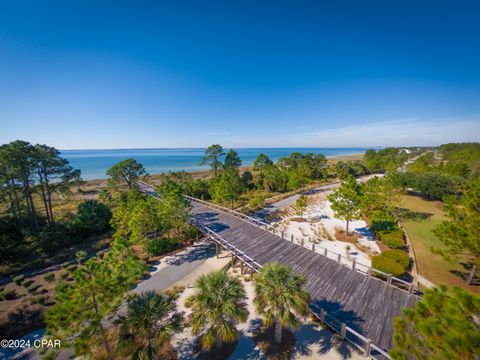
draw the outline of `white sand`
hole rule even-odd
[[[352,259],[356,259],[357,263],[362,264],[368,267],[371,266],[371,261],[370,256],[381,252],[367,226],[366,222],[362,220],[351,221],[349,224],[349,232],[358,236],[357,245],[349,243],[335,240],[335,233],[337,229],[346,230],[346,221],[335,218],[327,197],[330,191],[326,191],[307,196],[308,204],[306,211],[302,214],[302,218],[306,220],[305,222],[294,221],[300,216],[295,214],[295,205],[290,205],[282,208],[279,213],[280,217],[279,221],[273,223],[277,230],[284,233],[286,239],[290,240],[293,234],[295,242],[300,243],[302,238],[305,247],[312,248],[312,242],[316,242],[315,250],[319,253],[324,253],[324,248],[328,249],[328,257],[334,259],[338,258],[338,253],[343,257],[342,262],[351,264]],[[346,249],[350,246],[350,250]]]
[[[354,360],[367,359],[347,343],[343,341],[337,341],[338,337],[333,334],[330,330],[322,328],[315,324],[309,322],[305,322],[298,331],[295,332],[296,344],[293,359],[322,359],[335,360],[348,358]],[[236,326],[239,331],[239,337],[237,345],[233,353],[228,359],[266,359],[259,348],[255,346],[253,339],[253,332],[257,327],[261,326],[261,320],[256,311],[253,301],[255,295],[254,282],[246,282],[241,278],[242,283],[244,284],[247,295],[247,306],[249,313],[247,321]],[[194,358],[193,345],[197,339],[191,332],[191,328],[187,327],[181,333],[176,335],[172,341],[172,345],[178,350],[178,359],[190,359]],[[191,309],[185,308],[184,303],[185,299],[195,292],[194,288],[186,288],[177,301],[179,311],[183,312],[186,318],[191,314]],[[229,270],[230,275],[240,276],[238,268],[236,274]]]

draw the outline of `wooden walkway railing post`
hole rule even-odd
[[[365,350],[365,355],[368,357],[370,357],[371,349],[371,342],[368,338],[366,341]]]

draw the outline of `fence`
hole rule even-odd
[[[323,324],[329,327],[331,330],[340,335],[341,339],[346,341],[369,357],[378,360],[391,359],[386,351],[377,346],[370,340],[345,324],[339,321],[322,309],[321,309],[319,313],[311,309],[313,315]],[[229,251],[255,272],[259,271],[263,267],[262,265],[212,230],[206,226],[192,221],[192,223],[196,226],[213,241],[222,246]]]
[[[388,285],[417,296],[420,296],[421,293],[418,287],[415,287],[413,283],[401,279],[367,265],[358,262],[354,259],[352,260],[340,254],[327,249],[316,244],[310,240],[306,241],[304,238],[298,239],[291,235],[289,239],[283,231],[279,231],[269,224],[263,221],[234,210],[215,204],[189,196],[185,195],[186,198],[193,202],[201,204],[235,216],[247,222],[270,232],[275,235],[279,236],[286,240],[306,248],[316,253],[326,257],[352,269],[364,275],[371,277],[376,280],[384,282]]]
[[[336,333],[344,340],[348,342],[353,346],[363,352],[365,355],[377,360],[391,359],[387,352],[374,344],[367,338],[345,324],[339,321],[322,309],[319,314],[313,310],[311,311],[317,319]],[[351,261],[340,254],[319,246],[311,242],[311,250],[317,253],[316,249],[321,249],[320,254],[328,258],[336,261],[345,266],[351,266],[353,271],[354,270],[371,277],[375,273],[385,277],[388,285],[394,286],[397,282],[401,285],[408,285],[408,292],[413,293],[413,284],[407,282],[401,279],[396,278],[388,274],[355,261]],[[263,266],[254,259],[206,226],[198,222],[191,220],[190,222],[197,227],[212,240],[229,251],[255,272],[259,271]],[[247,222],[266,230],[276,235],[276,229],[272,227],[267,223],[234,210],[230,209],[185,195],[185,197],[191,201],[231,214],[242,219]],[[156,197],[155,193],[150,185],[141,181],[138,181],[146,193]],[[291,236],[290,241],[299,245],[305,247],[304,239],[298,240]],[[285,240],[285,234],[283,231],[280,236]]]

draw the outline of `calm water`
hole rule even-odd
[[[61,155],[68,160],[73,167],[81,170],[83,179],[87,180],[105,178],[107,169],[116,163],[124,159],[133,158],[144,165],[148,173],[153,174],[182,170],[189,171],[203,170],[208,169],[208,166],[200,166],[199,164],[204,154],[204,149],[197,148],[183,149],[124,149],[102,150],[62,150]],[[237,150],[244,166],[252,165],[259,153],[264,153],[273,160],[277,160],[279,157],[286,156],[295,151],[302,153],[311,152],[317,154],[322,154],[328,157],[340,156],[364,153],[368,148],[242,148]]]

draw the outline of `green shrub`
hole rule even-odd
[[[409,254],[405,251],[397,249],[393,250],[389,250],[382,253],[381,255],[392,260],[396,262],[400,265],[406,270],[409,268],[410,264],[410,259]]]
[[[379,270],[392,275],[396,277],[403,275],[405,271],[404,267],[397,262],[387,257],[383,256],[383,254],[379,255],[372,258],[372,267]]]
[[[154,239],[148,242],[146,246],[146,249],[147,253],[153,256],[161,255],[162,254],[173,250],[178,246],[178,242],[176,239],[172,238],[163,238],[159,239]]]
[[[73,272],[77,269],[77,265],[75,264],[72,264],[68,265],[65,269],[69,272]]]
[[[380,233],[380,240],[387,246],[393,249],[401,249],[405,247],[405,243],[403,237],[403,233],[400,229],[396,231],[390,232],[384,232]]]
[[[265,200],[265,196],[261,194],[260,194],[253,196],[249,201],[249,206],[251,209],[255,209],[260,208],[263,204]]]
[[[10,300],[15,299],[15,298],[17,294],[15,289],[7,289],[3,291],[2,296],[3,299]]]
[[[55,292],[56,294],[60,293],[65,290],[68,286],[68,283],[64,281],[60,281],[56,286],[55,288]]]
[[[174,287],[166,289],[164,292],[164,294],[176,300],[178,299],[180,295],[185,289],[185,287],[183,286],[174,286]]]
[[[68,278],[69,276],[69,272],[67,271],[63,271],[59,273],[59,276],[61,280],[64,280]]]
[[[35,293],[40,287],[40,285],[34,284],[33,284],[28,287],[27,288],[27,292],[31,294]]]
[[[18,275],[13,278],[14,283],[18,285],[19,285],[25,280],[25,276],[23,275]]]
[[[30,285],[34,283],[34,280],[30,279],[25,280],[22,284],[25,288],[29,287]]]
[[[144,261],[148,261],[149,257],[149,255],[147,254],[141,254],[139,257],[140,260]]]
[[[45,304],[46,300],[46,296],[42,296],[44,295],[36,297],[36,303],[43,305]]]
[[[398,229],[394,217],[386,212],[379,210],[374,210],[369,215],[370,229],[376,233],[385,232],[391,232]]]
[[[51,272],[53,273],[50,273],[44,276],[45,281],[49,282],[53,282],[55,278],[55,273]]]
[[[193,301],[191,297],[187,297],[184,302],[184,306],[187,308],[189,308],[193,305]]]

